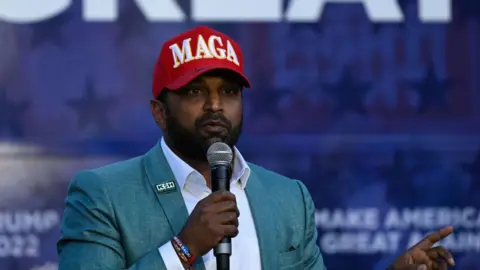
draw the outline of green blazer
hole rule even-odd
[[[161,270],[166,268],[158,250],[160,246],[166,243],[181,230],[188,216],[187,209],[177,185],[169,192],[158,192],[169,185],[161,185],[175,180],[159,144],[144,155],[99,168],[78,173],[71,182],[65,204],[65,210],[61,225],[61,237],[58,243],[59,270]],[[246,186],[246,193],[252,210],[260,247],[261,265],[263,270],[295,269],[306,269],[325,270],[323,259],[317,244],[317,233],[314,217],[315,208],[309,193],[304,185],[299,181],[290,179],[250,163],[251,174]],[[205,270],[202,259],[198,257],[194,269]]]

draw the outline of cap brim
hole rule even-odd
[[[248,88],[252,87],[247,77],[243,74],[232,68],[228,66],[214,65],[216,66],[207,66],[193,69],[190,71],[185,73],[174,81],[165,87],[171,90],[176,90],[181,88],[187,85],[193,80],[198,77],[210,71],[215,70],[225,70],[230,71],[239,77],[242,82],[242,86]]]

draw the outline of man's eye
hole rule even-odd
[[[222,90],[224,91],[223,92],[227,94],[233,95],[238,93],[240,91],[234,88],[226,88]]]
[[[192,89],[188,89],[187,93],[190,95],[197,95],[201,94],[202,91],[200,89],[196,88],[190,88]]]

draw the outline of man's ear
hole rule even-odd
[[[159,125],[162,130],[166,130],[166,125],[167,111],[166,104],[163,103],[158,100],[151,100],[150,102],[150,106],[152,115],[156,122],[158,126]]]

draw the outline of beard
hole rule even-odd
[[[200,161],[206,161],[206,153],[208,149],[213,143],[220,142],[227,144],[232,148],[236,145],[241,133],[243,122],[243,114],[240,123],[236,126],[232,126],[232,123],[222,115],[219,114],[207,113],[196,119],[193,132],[190,130],[184,127],[172,116],[167,114],[166,123],[168,136],[168,140],[172,148],[176,150],[183,157],[191,160]],[[225,126],[225,131],[220,133],[207,133],[201,131],[204,122],[214,120],[221,121]]]

